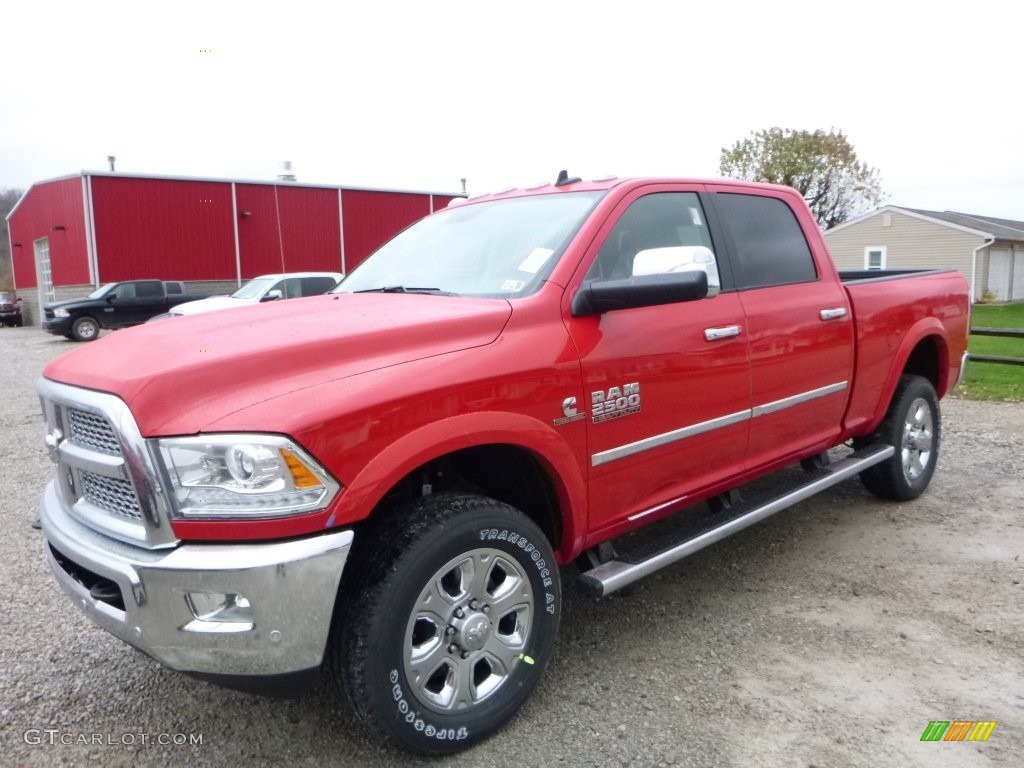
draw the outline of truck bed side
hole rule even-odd
[[[908,368],[929,378],[941,398],[956,384],[969,332],[969,311],[966,281],[960,273],[950,270],[907,271],[839,273],[849,298],[855,322],[856,346],[855,375],[844,426],[847,437],[870,433],[881,421],[900,377]]]

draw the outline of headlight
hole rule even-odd
[[[55,317],[65,318],[69,316],[68,310],[61,308],[57,308],[53,310],[53,311]]]
[[[193,519],[262,518],[290,516],[322,509],[332,501],[341,487],[315,460],[290,440],[281,436],[246,434],[227,434],[196,437],[159,439],[152,442],[172,494],[173,513],[176,517]]]

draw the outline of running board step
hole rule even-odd
[[[637,562],[624,562],[620,560],[611,560],[582,573],[579,580],[585,590],[598,597],[605,596],[758,522],[774,514],[809,498],[891,457],[896,451],[891,445],[877,445],[862,449],[832,464],[824,475],[819,475],[813,480],[704,532]]]

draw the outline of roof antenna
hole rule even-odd
[[[561,170],[555,183],[554,186],[558,187],[576,183],[582,180],[578,177],[569,178],[567,170]]]

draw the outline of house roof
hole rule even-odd
[[[888,205],[836,226],[827,231],[826,235],[857,224],[881,213],[899,213],[991,239],[1020,242],[1024,242],[1024,221],[1011,220],[951,211],[936,211],[891,205]]]
[[[1024,222],[951,211],[932,211],[920,209],[904,208],[903,210],[914,212],[932,218],[970,228],[984,231],[998,239],[1024,241]]]

